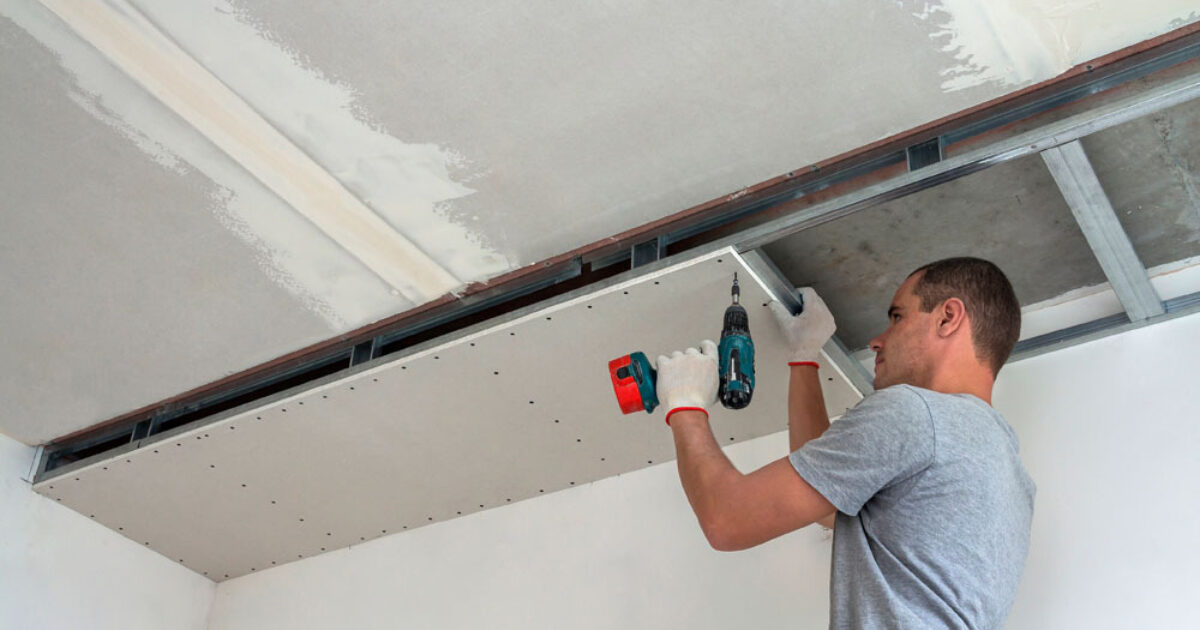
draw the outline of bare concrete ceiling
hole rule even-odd
[[[58,0],[0,0],[0,75],[9,88],[0,93],[0,181],[5,229],[0,234],[0,353],[11,358],[0,381],[0,431],[26,443],[42,443],[409,308],[417,304],[312,219],[270,169],[249,161],[222,119],[259,117],[288,159],[308,160],[462,283],[487,279],[1051,77],[1073,65],[1197,19],[1187,2],[1104,3],[1053,15],[1009,5],[992,9],[989,35],[973,30],[979,10],[950,2],[656,3],[455,2],[370,4],[145,0],[75,4]],[[1193,251],[1161,222],[1188,219],[1177,210],[1194,188],[1194,149],[1183,139],[1196,122],[1174,117],[1175,131],[1152,122],[1131,140],[1152,145],[1170,135],[1175,152],[1158,154],[1162,194],[1149,201],[1132,186],[1112,193],[1124,203],[1162,206],[1161,215],[1147,210],[1145,227],[1130,224],[1149,264]],[[956,197],[964,215],[998,224],[984,235],[1003,259],[1007,243],[1029,241],[990,204],[1014,186],[999,174],[976,180],[981,188],[928,194]],[[1018,277],[1022,297],[1049,294],[1095,277],[1083,253],[1063,245],[1071,269]],[[812,243],[812,251],[836,250],[848,256],[865,240],[889,269],[911,258],[916,241],[892,255],[881,234],[855,234],[843,242]],[[169,88],[217,84],[238,107],[183,111],[197,101],[170,101]],[[1106,178],[1144,181],[1131,164],[1098,148],[1097,167]],[[1048,196],[1045,174],[1030,166],[1011,167],[1032,200]],[[848,331],[860,329],[858,306],[831,294]],[[127,39],[162,53],[121,58]],[[1053,209],[1029,225],[1057,226]],[[1034,240],[1022,252],[1031,256],[1047,247]]]

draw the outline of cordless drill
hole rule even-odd
[[[750,404],[755,384],[754,367],[754,347],[750,334],[748,323],[748,313],[740,304],[740,292],[736,272],[731,292],[732,304],[725,310],[721,335],[718,349],[720,382],[718,396],[724,407],[731,409],[742,409]]]
[[[736,272],[731,291],[733,304],[725,310],[718,352],[719,384],[718,397],[724,406],[731,409],[742,409],[750,403],[754,387],[754,348],[748,325],[748,312],[739,304],[740,292]],[[659,404],[656,389],[656,372],[643,352],[635,352],[609,361],[610,377],[622,412],[628,414],[643,410],[650,414]]]

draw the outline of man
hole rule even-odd
[[[743,550],[815,522],[834,527],[831,584],[831,628],[1001,628],[1011,605],[1027,553],[1035,489],[1018,456],[1017,437],[990,404],[994,379],[1018,339],[1021,310],[1008,280],[996,266],[980,259],[956,258],[932,263],[913,272],[898,289],[888,311],[889,327],[869,344],[876,354],[875,392],[830,426],[822,397],[815,359],[836,328],[828,309],[812,289],[803,289],[805,312],[793,318],[778,302],[771,306],[790,346],[789,427],[791,454],[745,476],[736,470],[721,451],[708,424],[706,408],[717,400],[716,345],[706,340],[701,349],[658,358],[658,388],[675,438],[681,482],[709,543],[718,550]]]

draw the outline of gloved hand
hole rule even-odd
[[[657,379],[656,388],[659,399],[667,411],[666,420],[669,426],[671,416],[674,412],[687,409],[704,411],[707,415],[707,407],[716,401],[719,385],[717,351],[717,345],[712,340],[704,340],[700,345],[700,350],[689,348],[684,352],[676,351],[669,356],[660,355],[657,359]]]
[[[786,307],[777,300],[771,302],[769,306],[789,345],[789,364],[817,362],[821,348],[829,341],[836,330],[836,325],[830,312],[823,301],[812,288],[802,288],[800,292],[803,302],[803,312],[798,315],[792,315]]]

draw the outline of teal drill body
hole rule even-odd
[[[725,310],[718,352],[719,387],[718,398],[724,407],[731,409],[741,409],[749,405],[755,385],[754,364],[754,346],[750,335],[747,310],[739,304],[740,293],[736,273],[732,289],[733,304]],[[659,404],[657,393],[657,373],[644,353],[636,352],[609,361],[610,378],[622,411],[627,414],[639,411],[652,412]]]
[[[725,310],[721,335],[718,348],[719,362],[719,387],[718,398],[727,409],[742,409],[750,404],[755,385],[754,362],[754,347],[748,324],[748,312],[739,304],[740,293],[736,273],[731,293],[733,303]]]

